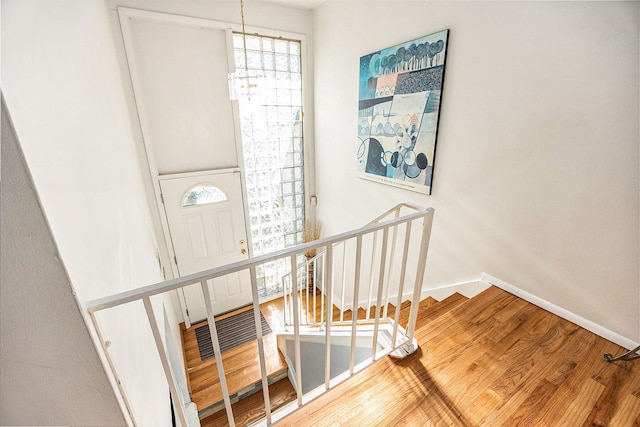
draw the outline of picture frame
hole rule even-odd
[[[431,194],[438,127],[447,50],[449,29],[441,31],[362,56],[360,60],[358,120],[357,174],[361,178],[425,194]]]

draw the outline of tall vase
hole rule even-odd
[[[307,292],[308,294],[312,294],[316,292],[316,290],[314,282],[314,262],[308,262],[307,264]],[[307,258],[308,261],[312,258]]]

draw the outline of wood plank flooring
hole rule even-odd
[[[415,332],[421,349],[399,362],[387,356],[281,421],[278,425],[313,426],[375,426],[398,425],[433,426],[621,426],[625,427],[640,426],[640,361],[607,363],[603,359],[603,353],[617,354],[623,352],[622,348],[575,325],[499,289],[492,287],[468,302],[461,304],[432,321],[420,320],[422,326]]]

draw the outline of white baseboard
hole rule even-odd
[[[564,319],[574,323],[590,331],[629,350],[638,346],[638,343],[576,314],[534,295],[515,286],[494,277],[486,273],[482,273],[480,281],[488,285],[493,285],[499,288],[550,312]]]
[[[439,301],[443,300],[457,292],[468,298],[471,298],[493,285],[497,287],[556,315],[564,319],[574,323],[596,334],[629,350],[630,350],[640,345],[632,340],[554,304],[486,273],[483,272],[479,280],[465,282],[426,289],[422,289],[420,300],[431,297]],[[412,299],[412,293],[406,291],[403,295],[403,301]],[[362,301],[359,306],[364,307],[368,302]],[[389,301],[395,301],[397,297],[393,296]]]
[[[422,290],[420,301],[430,296],[431,297],[438,301],[441,301],[452,295],[456,292],[468,298],[472,298],[483,291],[487,289],[490,285],[480,280],[476,280],[454,284],[441,286]],[[411,298],[411,294],[406,294],[407,299]]]
[[[471,281],[425,289],[421,290],[420,300],[423,300],[429,297],[431,297],[438,301],[441,301],[457,292],[466,297],[471,298],[487,289],[490,285],[480,280]],[[410,301],[413,296],[413,292],[403,292],[402,301]],[[397,300],[397,294],[389,296],[389,301],[394,304]],[[365,307],[369,302],[365,300],[358,301],[359,307]],[[334,303],[339,300],[334,293]]]

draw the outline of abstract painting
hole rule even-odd
[[[448,29],[360,57],[357,168],[359,177],[407,189],[425,194],[431,194],[431,190],[438,124],[447,47]]]

